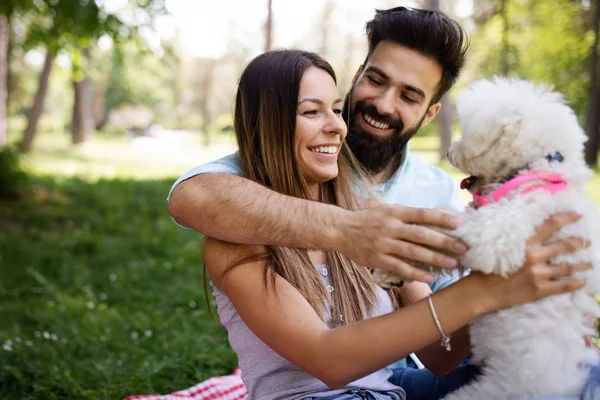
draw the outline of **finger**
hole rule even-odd
[[[413,243],[423,244],[435,248],[443,249],[449,252],[457,254],[464,254],[468,249],[467,245],[458,239],[451,236],[424,226],[403,224],[399,231],[400,238]]]
[[[574,212],[560,212],[549,216],[541,225],[537,227],[532,237],[531,236],[527,243],[533,245],[538,244],[542,244],[562,227],[570,223],[576,222],[582,216]]]
[[[544,265],[540,265],[538,271],[539,275],[542,279],[555,280],[571,277],[575,274],[579,272],[583,272],[592,269],[592,264],[590,263],[570,264],[562,263],[560,264]]]
[[[431,273],[421,270],[410,265],[406,262],[399,259],[391,255],[385,255],[381,259],[379,268],[383,268],[396,274],[407,280],[413,280],[429,284],[434,281],[434,277]]]
[[[399,206],[395,208],[396,212],[396,216],[406,223],[412,223],[437,226],[442,228],[451,229],[457,228],[460,224],[460,220],[457,216],[441,210],[436,209],[416,208]]]
[[[580,289],[585,286],[585,280],[578,278],[566,278],[568,279],[556,280],[549,280],[539,284],[539,289],[540,287],[539,293],[540,297],[544,297],[550,295],[562,294],[572,292]]]
[[[393,255],[403,258],[442,268],[446,268],[450,269],[458,267],[458,260],[454,258],[424,247],[413,243],[398,240],[390,243],[389,246],[389,252]]]
[[[590,242],[580,238],[570,237],[547,245],[539,246],[534,250],[528,252],[527,257],[528,261],[532,263],[546,263],[553,258],[560,255],[573,253],[590,246]]]

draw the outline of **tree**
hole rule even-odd
[[[73,79],[74,97],[72,119],[71,125],[72,139],[72,143],[75,145],[83,143],[88,140],[94,127],[92,110],[90,86],[89,79],[85,71],[89,57],[88,52],[82,52],[73,59]]]
[[[9,30],[9,25],[8,18],[5,14],[0,14],[0,150],[7,145],[7,100],[8,98],[7,94],[8,52]]]
[[[23,139],[20,145],[22,152],[28,152],[32,149],[34,134],[35,134],[38,122],[43,110],[44,101],[46,96],[51,68],[55,57],[55,52],[49,47],[46,54],[44,65],[39,80],[38,90],[36,93],[33,104],[29,111],[27,125],[23,135]]]
[[[209,130],[212,123],[212,117],[213,111],[210,106],[212,100],[214,64],[215,65],[214,59],[207,59],[202,61],[203,70],[200,88],[201,86],[200,110],[202,117],[201,131],[204,139],[204,145],[207,146],[210,144],[210,134]]]
[[[594,30],[595,38],[591,53],[591,60],[590,75],[591,85],[588,108],[587,119],[587,129],[588,141],[586,144],[585,155],[586,163],[591,166],[596,166],[598,161],[598,150],[600,141],[600,67],[598,51],[600,31],[600,0],[596,0],[594,19]]]
[[[452,106],[448,94],[445,94],[440,101],[441,107],[438,117],[438,133],[440,141],[439,154],[440,158],[444,159],[449,150],[452,138]],[[439,0],[426,0],[425,8],[436,11],[440,11]]]
[[[2,0],[0,3],[0,149],[6,146],[8,142],[7,133],[7,112],[8,90],[8,78],[9,45],[10,25],[10,19],[15,13],[32,8],[34,4],[29,0]]]
[[[267,19],[265,25],[265,51],[268,51],[272,49],[273,24],[272,11],[272,0],[268,0],[268,3],[267,8],[268,6]]]
[[[31,26],[27,41],[30,48],[44,46],[47,50],[47,58],[41,75],[37,94],[29,113],[28,124],[23,136],[22,149],[28,152],[31,148],[38,121],[42,111],[47,88],[48,79],[54,56],[60,49],[65,50],[70,54],[73,67],[73,79],[74,101],[71,128],[73,145],[87,141],[95,125],[93,117],[91,87],[87,73],[90,50],[100,37],[107,35],[116,43],[135,37],[140,26],[125,23],[114,13],[110,13],[94,1],[66,0],[41,0],[35,3],[35,9],[39,22]],[[152,21],[152,16],[163,11],[162,0],[129,0],[128,7],[134,12],[144,12],[148,15],[147,21]]]

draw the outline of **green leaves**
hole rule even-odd
[[[588,61],[593,39],[593,32],[585,19],[586,11],[581,2],[568,0],[506,0],[506,11],[505,16],[499,13],[500,8],[496,7],[487,17],[474,33],[471,54],[471,70],[475,78],[489,77],[502,71],[503,61],[508,63],[509,75],[531,80],[555,85],[556,90],[564,94],[570,105],[581,115],[585,114],[589,86]],[[504,53],[502,45],[504,23],[508,23],[508,49]],[[494,3],[486,0],[476,2],[475,7],[482,7],[482,3]]]

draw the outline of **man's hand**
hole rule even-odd
[[[359,264],[369,267],[386,269],[407,279],[428,283],[434,279],[433,275],[410,265],[401,259],[408,259],[443,268],[454,268],[458,266],[457,259],[444,253],[459,255],[467,251],[467,246],[457,239],[422,225],[429,225],[447,229],[454,229],[461,223],[456,216],[440,210],[407,207],[403,206],[382,204],[372,208],[355,212],[341,231],[340,245],[339,251]]]

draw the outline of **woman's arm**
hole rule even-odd
[[[439,340],[440,336],[426,301],[419,301],[390,314],[329,330],[304,298],[284,279],[277,277],[273,286],[264,282],[264,264],[260,262],[247,263],[234,268],[220,281],[216,280],[231,263],[253,253],[257,249],[208,239],[205,246],[205,262],[213,280],[227,295],[244,321],[254,334],[280,355],[331,387],[339,387],[388,365]],[[453,334],[474,318],[489,312],[535,300],[549,295],[563,293],[581,288],[584,282],[574,279],[556,279],[568,277],[573,271],[569,267],[549,266],[544,263],[553,256],[584,247],[582,242],[573,240],[542,246],[546,250],[537,252],[528,259],[528,264],[521,272],[507,279],[496,276],[473,273],[464,279],[432,296],[438,317],[446,334]]]
[[[469,356],[471,349],[468,325],[452,334],[451,343],[452,350],[448,352],[440,345],[440,341],[436,341],[418,352],[416,354],[420,361],[433,373],[439,376],[443,376],[447,374],[461,362]],[[429,285],[418,282],[405,283],[400,290],[401,303],[405,306],[412,304],[427,298],[432,292]]]

